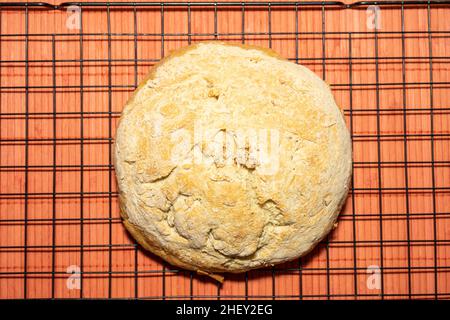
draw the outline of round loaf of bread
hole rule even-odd
[[[229,272],[240,272],[293,260],[309,252],[333,227],[347,195],[351,173],[351,140],[342,115],[327,84],[307,68],[287,61],[272,51],[252,46],[230,45],[219,42],[203,42],[174,52],[155,66],[125,106],[117,130],[114,152],[115,167],[118,184],[121,213],[125,226],[141,245],[175,266],[206,273]]]

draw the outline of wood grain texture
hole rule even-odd
[[[377,34],[368,29],[366,8],[350,9],[293,6],[277,7],[274,1],[269,12],[268,6],[236,7],[202,7],[162,7],[82,8],[82,30],[71,30],[66,27],[68,13],[64,10],[25,9],[1,9],[0,17],[0,298],[109,298],[218,298],[282,298],[287,299],[450,298],[450,74],[449,7],[433,5],[428,12],[427,6],[404,7],[381,8],[381,28]],[[205,277],[177,270],[139,248],[125,230],[119,217],[114,171],[110,164],[110,145],[118,118],[125,102],[151,66],[170,51],[195,42],[214,38],[229,42],[254,44],[272,48],[283,56],[307,66],[329,83],[352,131],[354,155],[354,187],[333,233],[310,254],[299,261],[241,275],[228,275],[222,287]],[[367,268],[372,265],[383,267],[383,289],[367,288]],[[81,289],[67,289],[67,267],[80,266],[82,273]]]

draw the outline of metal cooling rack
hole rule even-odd
[[[12,12],[20,16],[15,32],[1,30],[0,89],[2,99],[0,113],[0,152],[3,159],[17,155],[17,160],[1,161],[0,212],[0,234],[16,234],[18,240],[10,241],[5,235],[0,241],[0,298],[48,298],[123,297],[156,299],[235,298],[301,299],[384,298],[450,298],[449,254],[450,244],[445,232],[450,214],[449,180],[450,156],[445,149],[450,140],[448,117],[450,106],[436,102],[436,95],[446,91],[450,82],[439,76],[436,66],[449,62],[450,54],[433,53],[433,41],[449,41],[450,27],[433,29],[432,16],[441,9],[448,15],[449,1],[364,1],[347,4],[336,1],[318,2],[159,2],[117,3],[95,2],[51,4],[47,3],[0,3],[0,20]],[[115,108],[116,93],[132,93],[144,71],[168,52],[166,45],[174,37],[186,44],[206,39],[218,39],[246,43],[256,38],[270,48],[284,38],[291,44],[289,60],[310,66],[327,81],[333,89],[347,95],[344,111],[354,142],[370,146],[355,153],[375,153],[375,157],[358,156],[354,163],[354,179],[369,175],[378,183],[354,184],[340,222],[348,226],[349,237],[329,237],[309,256],[292,263],[231,277],[229,289],[206,282],[191,272],[175,269],[152,256],[147,255],[129,238],[115,238],[121,223],[118,215],[111,152],[115,123],[120,113],[120,106]],[[398,15],[400,28],[395,30],[333,30],[333,16],[348,11],[364,15],[366,8],[373,5]],[[63,17],[69,6],[80,7],[81,29],[67,32],[54,19],[55,29],[50,26],[43,33],[30,27],[30,17],[47,14]],[[358,260],[365,250],[374,253],[381,272],[381,287],[373,292],[364,289],[367,267]],[[64,255],[76,256],[80,277],[80,288],[65,294],[64,287],[68,275],[62,262]],[[272,18],[278,10],[294,14],[293,29],[281,31]],[[407,31],[405,23],[410,10],[422,10],[425,27]],[[210,31],[194,31],[193,15],[198,11],[207,12],[211,18]],[[85,29],[85,20],[95,13],[106,17],[106,29],[97,32]],[[237,13],[239,22],[234,31],[221,32],[221,12]],[[401,55],[381,55],[382,41],[390,37],[399,39]],[[186,17],[185,29],[167,31],[168,15],[173,10]],[[383,228],[392,219],[405,225],[405,237],[386,236]],[[427,49],[426,55],[406,55],[406,44],[414,35]],[[87,57],[87,43],[93,38],[105,43],[104,57]],[[140,13],[152,11],[159,19],[154,30],[140,29]],[[78,110],[64,109],[58,97],[65,91],[76,93]],[[397,168],[403,178],[401,185],[387,187],[383,182],[391,178],[384,173],[387,166]],[[382,106],[383,95],[392,88],[401,92],[400,104],[386,108]],[[409,63],[416,63],[425,68],[428,79],[407,80]],[[101,83],[88,83],[88,69],[93,65],[102,65],[106,74]],[[375,78],[370,81],[355,81],[355,75],[360,65],[373,66]],[[105,225],[99,243],[87,243],[86,230],[92,225]],[[93,145],[101,146],[98,152],[108,154],[102,163],[86,163],[86,154]],[[386,141],[396,141],[401,155],[387,161],[382,155]],[[60,163],[59,158],[64,145],[74,145],[76,164]],[[388,213],[386,209],[386,193],[402,197],[405,206]],[[31,82],[33,69],[41,66],[48,68],[50,83]],[[34,60],[32,48],[35,39],[44,39],[48,57]],[[80,75],[76,83],[65,84],[58,80],[58,71],[67,68]],[[138,49],[146,38],[152,38],[160,49],[144,58]],[[398,80],[384,81],[380,70],[385,63],[395,63]],[[104,127],[101,135],[89,136],[86,123],[91,119],[102,119]],[[409,116],[418,114],[428,122],[426,130],[410,130]],[[412,181],[410,176],[415,167],[429,169],[430,182]],[[422,212],[411,209],[415,195],[429,196],[429,206]],[[346,53],[327,53],[327,46],[337,36],[347,47]],[[345,81],[328,80],[328,69],[344,64]],[[408,100],[409,91],[425,90],[429,103],[413,103]],[[430,157],[410,159],[411,141],[425,141],[420,151]],[[48,163],[36,163],[34,146],[48,146]],[[302,12],[311,13],[316,28],[304,31],[299,17]],[[102,214],[86,215],[87,201],[105,203]],[[57,47],[71,44],[77,51],[76,57],[58,57]],[[115,56],[117,38],[131,45],[131,50],[119,59]],[[415,247],[423,247],[432,257],[424,264],[415,262]],[[91,251],[102,251],[104,265],[95,269],[88,257]],[[99,110],[93,110],[86,104],[86,96],[104,95]],[[64,119],[72,119],[77,132],[67,136],[59,129]],[[369,91],[372,107],[357,104],[354,97],[362,91]],[[398,265],[389,264],[391,248],[401,248],[403,263]],[[262,25],[249,31],[247,15],[256,14],[265,19]],[[116,69],[124,64],[127,69],[127,83],[114,83]],[[104,177],[103,187],[96,190],[87,187],[88,178],[97,175]],[[384,116],[397,117],[400,129],[394,132],[384,127]],[[50,128],[48,136],[37,134],[33,121],[47,119],[44,125]],[[74,230],[61,228],[65,224],[75,227],[76,243],[63,244],[64,230],[73,236]],[[360,129],[362,116],[371,117],[374,130],[368,133]],[[115,255],[123,251],[131,252],[130,265],[123,267]],[[355,52],[353,44],[364,40],[374,48],[369,52]],[[75,172],[77,191],[61,189],[60,184],[71,183],[70,172]],[[46,203],[41,216],[31,212],[34,201]],[[24,108],[11,109],[7,106],[19,94]],[[314,52],[305,53],[300,46],[307,41],[315,42]],[[32,182],[48,179],[47,188],[32,190]],[[3,57],[20,45],[23,54],[12,59]],[[114,31],[113,27],[122,23],[130,24],[131,32]],[[426,224],[431,226],[425,239],[414,234]],[[48,99],[40,105],[31,97],[42,91]],[[357,230],[368,227],[373,238],[363,239]],[[46,233],[50,240],[35,244],[36,233]],[[346,249],[344,256],[332,257],[336,246]],[[114,21],[116,12],[125,12],[128,20]],[[282,276],[287,276],[291,291],[284,292]],[[22,132],[13,131],[8,121],[15,121]],[[114,287],[123,276],[129,285]],[[369,195],[360,205],[358,194]],[[102,289],[86,289],[90,282]],[[158,289],[146,295],[146,286]],[[7,77],[18,77],[20,82],[9,81]],[[441,127],[435,127],[438,114]],[[72,214],[65,217],[64,207]],[[444,235],[440,235],[440,224],[444,229]],[[142,263],[151,259],[150,267]],[[307,284],[312,277],[316,282]],[[61,203],[68,200],[66,208]]]

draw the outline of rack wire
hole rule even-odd
[[[0,3],[0,298],[128,298],[151,299],[381,299],[404,298],[445,299],[450,297],[450,99],[448,91],[450,50],[449,1],[397,1],[344,3],[336,1],[317,2],[93,2],[52,4],[48,3]],[[308,66],[329,83],[344,114],[352,135],[354,154],[352,187],[337,229],[308,256],[282,265],[238,275],[227,275],[225,283],[220,285],[185,270],[180,270],[145,252],[126,234],[119,217],[111,151],[115,128],[123,104],[150,67],[171,50],[191,43],[212,39],[242,43],[252,43],[273,48],[291,61]],[[367,21],[378,13],[382,28],[371,28]],[[67,19],[75,14],[80,28],[68,28]]]

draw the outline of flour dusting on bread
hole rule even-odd
[[[120,195],[121,213],[127,228],[143,246],[173,264],[188,269],[210,273],[219,272],[240,272],[292,260],[309,252],[333,227],[347,195],[351,173],[351,140],[342,115],[326,83],[308,69],[285,60],[269,50],[248,46],[230,45],[219,42],[205,42],[188,47],[174,53],[155,66],[125,107],[117,130],[114,152],[115,167]]]

